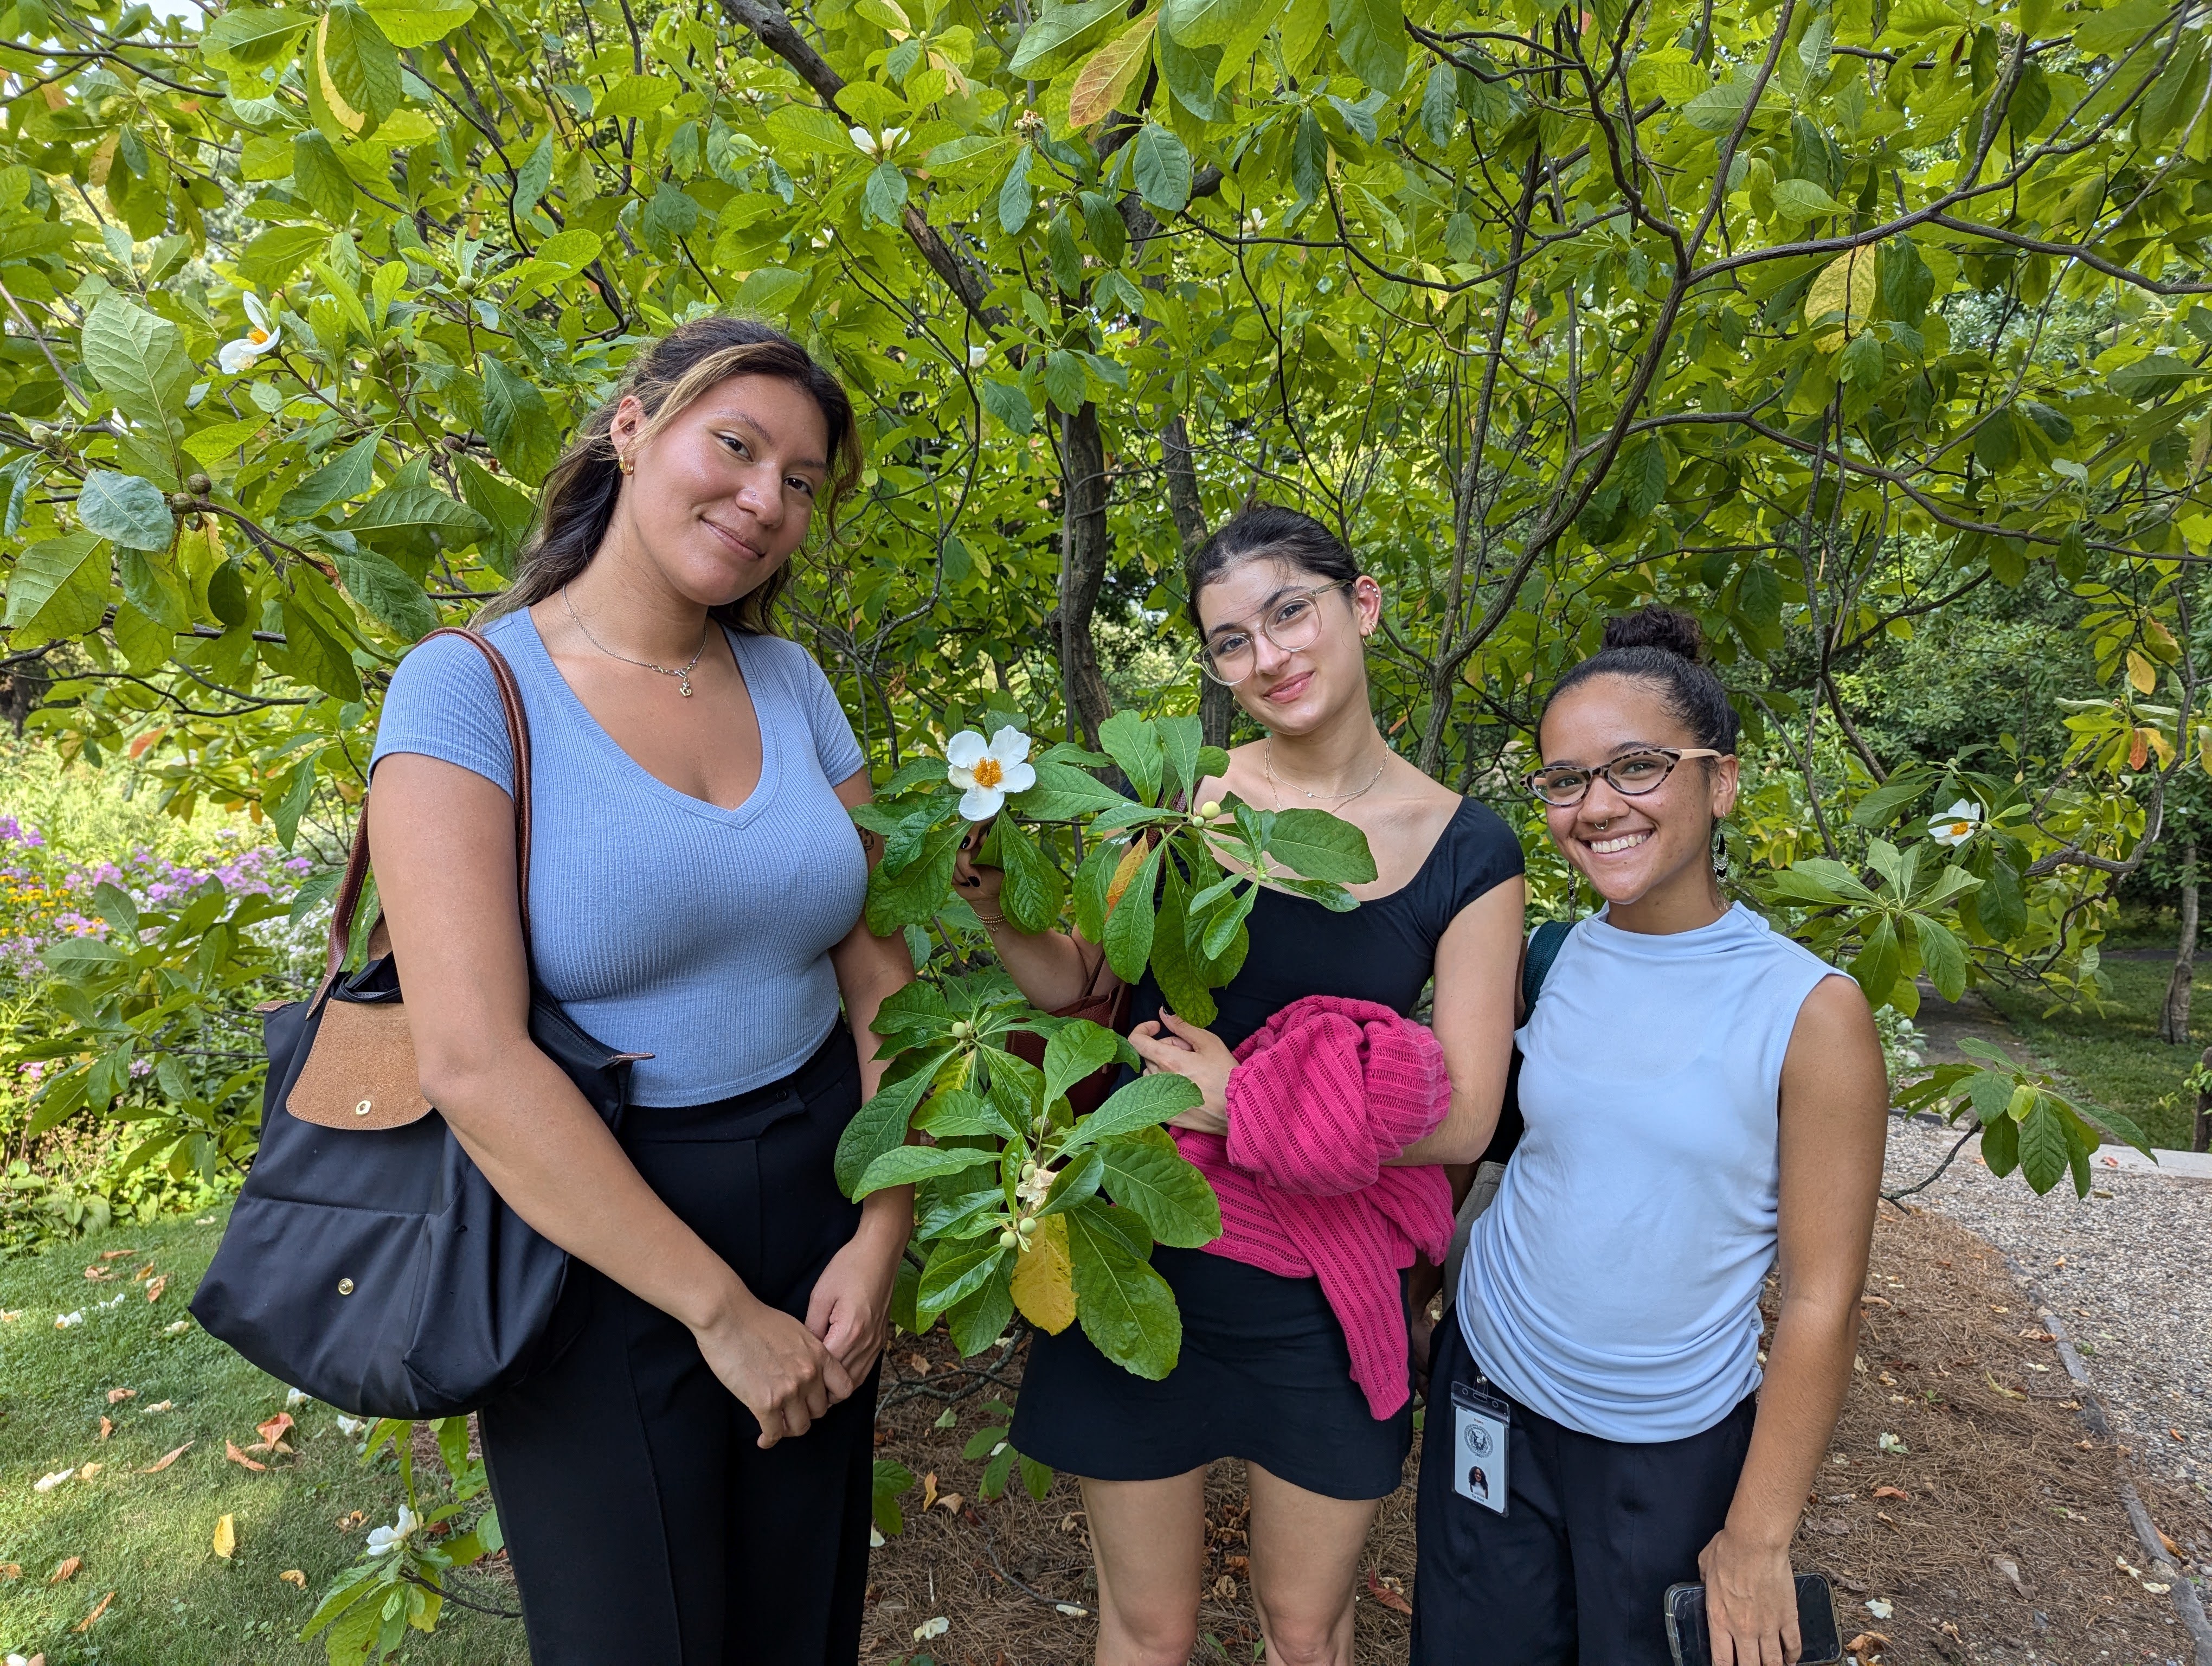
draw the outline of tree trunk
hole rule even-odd
[[[1209,535],[1185,423],[1180,412],[1170,416],[1162,434],[1162,448],[1170,510],[1179,536],[1187,591],[1191,579],[1190,565]],[[1200,712],[1203,739],[1206,745],[1226,746],[1236,706],[1232,690],[1200,673]]]
[[[2191,836],[2183,844],[2179,909],[2179,932],[2176,955],[2160,1027],[2160,1038],[2170,1044],[2186,1044],[2190,1039],[2190,1015],[2194,955],[2199,921],[2199,901],[2196,841]]]
[[[1112,713],[1111,698],[1100,670],[1091,625],[1108,562],[1107,489],[1103,447],[1096,405],[1087,401],[1074,413],[1062,417],[1063,545],[1060,595],[1054,621],[1062,664],[1063,691],[1088,745],[1096,747],[1100,724]]]

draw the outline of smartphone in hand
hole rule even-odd
[[[1798,1666],[1837,1666],[1844,1658],[1832,1595],[1826,1576],[1818,1573],[1797,1574],[1796,1584],[1802,1649]],[[1668,1588],[1663,1599],[1667,1633],[1675,1666],[1711,1666],[1712,1656],[1707,1623],[1705,1587],[1700,1584],[1678,1584]]]

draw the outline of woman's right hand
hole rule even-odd
[[[1000,913],[1000,897],[1005,877],[1001,868],[980,864],[975,860],[993,824],[988,821],[974,824],[960,842],[956,860],[954,883],[963,898],[983,915]]]
[[[851,1395],[854,1385],[845,1368],[802,1322],[745,1293],[741,1304],[704,1328],[693,1330],[703,1357],[720,1379],[754,1416],[762,1428],[757,1444],[766,1450],[785,1438],[800,1436],[833,1405]]]

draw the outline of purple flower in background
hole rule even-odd
[[[15,816],[0,816],[0,842],[18,842],[28,848],[41,848],[46,842],[45,837],[35,830],[23,826]]]

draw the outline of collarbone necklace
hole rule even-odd
[[[1378,782],[1389,762],[1387,755],[1364,785],[1346,793],[1331,793],[1301,788],[1292,785],[1291,789],[1310,801],[1323,801],[1342,805],[1363,796]],[[1272,763],[1272,735],[1263,741],[1263,769],[1277,802],[1278,811],[1281,810],[1284,786],[1273,769]]]
[[[599,641],[591,631],[574,606],[565,585],[560,592],[566,609],[588,642],[599,652],[612,659],[678,679],[678,691],[681,696],[690,697],[694,692],[690,675],[700,662],[713,630],[713,623],[710,617],[702,633],[699,647],[686,664],[679,668],[665,666],[656,662],[639,660],[616,652]]]

